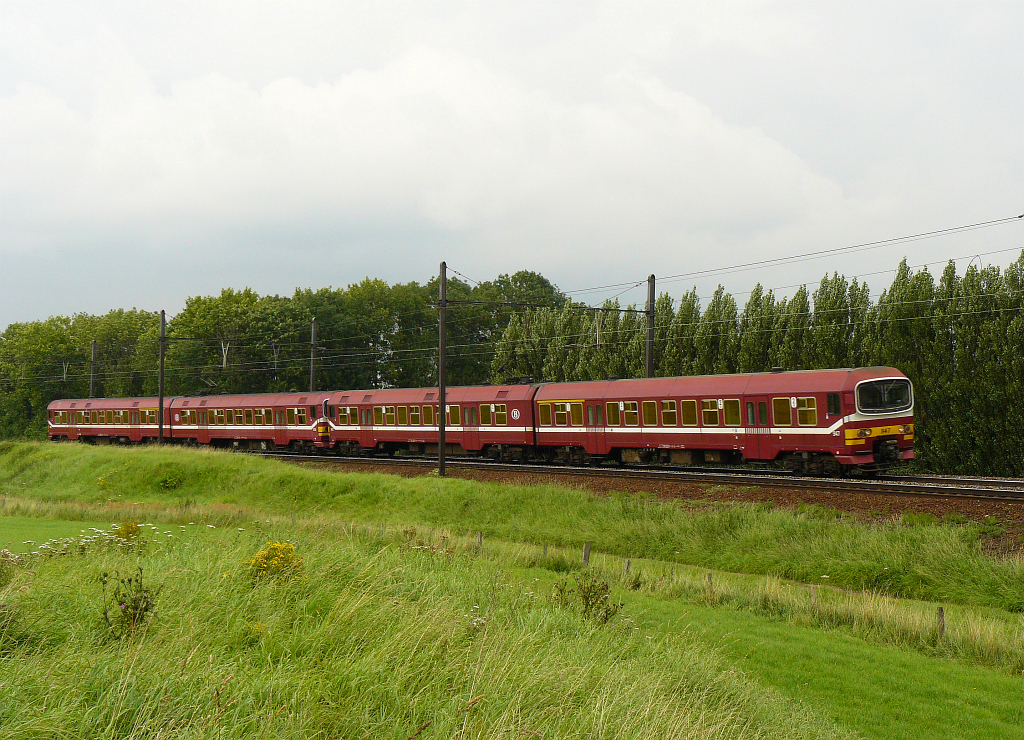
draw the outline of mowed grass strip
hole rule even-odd
[[[50,540],[77,537],[85,530],[109,528],[113,522],[87,521],[73,521],[32,517],[5,516],[4,510],[0,509],[0,549],[6,549],[14,553],[27,553],[33,551],[37,546]]]
[[[532,578],[484,558],[472,558],[443,545],[403,546],[363,534],[351,536],[331,528],[292,530],[213,529],[197,523],[171,541],[152,543],[140,552],[116,548],[32,561],[0,592],[6,623],[0,647],[0,736],[7,738],[84,737],[94,738],[417,737],[674,738],[839,738],[852,736],[803,706],[733,670],[689,632],[655,633],[624,620],[600,627],[553,603]],[[100,574],[134,575],[140,567],[144,582],[157,590],[155,616],[131,636],[114,640],[100,617]],[[266,540],[291,539],[302,565],[257,579],[249,563]]]
[[[481,531],[487,537],[575,547],[590,540],[596,550],[629,557],[685,563],[732,572],[773,575],[785,579],[923,600],[1024,611],[1024,558],[988,556],[982,546],[988,530],[983,524],[913,526],[896,521],[872,526],[819,508],[796,511],[762,505],[665,502],[634,495],[602,496],[563,486],[508,485],[459,480],[333,473],[224,452],[170,448],[124,449],[67,444],[0,443],[0,491],[75,507],[79,501],[108,503],[113,511],[130,512],[135,501],[219,506],[222,522],[245,521],[255,509],[279,513],[331,512],[361,523],[414,523],[463,531]]]
[[[868,738],[956,740],[1024,737],[1024,683],[1020,676],[1012,676],[975,666],[940,660],[875,644],[837,630],[824,630],[780,623],[746,613],[657,599],[647,599],[633,608],[643,608],[643,625],[672,632],[679,624],[696,633],[739,669]]]

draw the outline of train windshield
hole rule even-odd
[[[910,409],[912,405],[912,391],[910,382],[905,379],[887,379],[864,382],[857,386],[857,406],[862,413],[873,414],[898,412]]]

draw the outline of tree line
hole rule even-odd
[[[927,269],[913,272],[903,260],[891,284],[873,302],[867,284],[834,273],[823,277],[812,293],[805,286],[786,298],[756,285],[741,310],[735,298],[720,285],[704,306],[694,288],[677,301],[664,292],[656,300],[654,358],[657,376],[890,365],[904,371],[914,383],[916,396],[916,446],[921,467],[949,474],[1024,475],[1024,314],[1024,253],[1006,269],[971,266],[960,276],[951,261],[936,279]],[[298,290],[291,296],[260,296],[249,290],[225,290],[218,296],[194,297],[167,324],[166,389],[167,395],[301,390],[309,387],[310,321],[317,317],[318,388],[416,387],[437,384],[437,282],[394,284],[368,279],[343,289]],[[537,273],[523,272],[478,284],[449,279],[449,384],[500,383],[512,378],[552,381],[644,377],[647,317],[641,307],[608,302],[597,308],[575,303]],[[0,437],[44,437],[46,406],[52,398],[88,396],[91,341],[97,341],[96,396],[155,395],[159,314],[132,309],[100,316],[78,315],[10,325],[0,336]]]
[[[915,445],[922,468],[952,474],[1024,476],[1024,253],[1006,269],[970,266],[961,277],[951,261],[936,280],[927,269],[914,272],[902,261],[890,286],[873,303],[867,284],[834,273],[823,277],[812,294],[803,286],[790,297],[777,298],[757,284],[741,310],[734,298],[720,285],[705,305],[693,289],[676,302],[665,292],[658,297],[655,308],[654,362],[657,376],[695,375],[888,365],[905,372],[915,385]],[[637,305],[623,308],[614,300],[597,309],[567,302],[559,309],[536,309],[513,315],[494,353],[491,378],[494,383],[513,375],[556,381],[644,377],[647,317]]]

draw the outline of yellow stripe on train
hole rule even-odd
[[[857,445],[864,444],[870,439],[887,436],[902,435],[905,441],[912,441],[914,437],[914,424],[907,424],[905,425],[895,425],[865,428],[849,428],[845,430],[845,440],[847,445]]]

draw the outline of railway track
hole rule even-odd
[[[855,493],[883,493],[891,495],[935,497],[939,498],[1024,503],[1024,480],[989,478],[958,478],[935,476],[890,475],[871,479],[848,479],[803,477],[784,471],[735,469],[680,469],[583,467],[497,463],[455,458],[446,462],[447,467],[454,469],[543,474],[556,478],[587,477],[602,477],[641,480],[668,480],[726,485],[750,485],[769,487],[839,490]],[[404,457],[396,458],[369,457],[355,458],[277,453],[256,453],[263,456],[298,463],[315,463],[342,466],[351,465],[422,467],[425,471],[437,467],[434,459]]]

